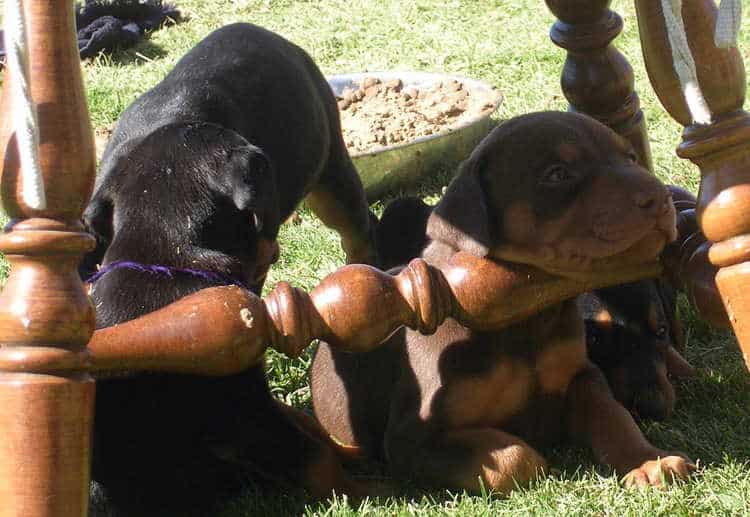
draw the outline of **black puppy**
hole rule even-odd
[[[693,375],[693,369],[678,352],[684,347],[684,333],[676,308],[676,290],[664,279],[651,279],[595,290],[578,296],[577,303],[585,324],[588,356],[604,373],[615,398],[638,417],[661,420],[668,418],[674,409],[675,399],[674,387],[669,377],[681,378]],[[378,253],[384,268],[395,268],[418,256],[429,243],[426,233],[428,218],[433,208],[418,198],[407,197],[393,200],[386,208],[376,230]]]
[[[201,288],[235,282],[260,292],[268,266],[277,258],[276,238],[279,226],[303,198],[322,220],[341,234],[348,262],[373,262],[374,249],[370,215],[360,181],[344,146],[335,98],[323,76],[305,51],[271,32],[249,24],[233,24],[215,31],[184,56],[162,82],[136,100],[123,114],[104,153],[92,200],[84,215],[84,224],[97,237],[98,247],[85,261],[83,273],[102,263],[91,294],[96,307],[98,327],[105,327],[142,316]],[[110,507],[119,515],[164,515],[167,511],[204,510],[228,493],[235,493],[249,477],[302,486],[316,496],[357,490],[342,471],[330,442],[310,418],[275,401],[269,392],[262,362],[244,373],[222,378],[147,373],[101,380],[97,389],[93,476]]]
[[[414,197],[406,197],[392,200],[384,211],[376,228],[376,234],[377,251],[383,270],[408,263],[411,259],[418,257],[429,241],[426,234],[427,222],[433,207],[424,203],[421,199]]]
[[[578,297],[578,306],[585,323],[587,351],[590,358],[604,373],[615,398],[638,417],[663,420],[672,414],[675,402],[675,392],[670,377],[681,378],[691,376],[694,370],[678,352],[684,347],[684,333],[676,307],[676,290],[663,279],[652,279],[595,290]]]

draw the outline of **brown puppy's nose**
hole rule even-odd
[[[640,208],[647,210],[652,207],[656,202],[656,197],[654,192],[647,192],[639,191],[634,194],[634,201],[636,205]]]
[[[650,189],[648,190],[639,190],[633,194],[633,200],[636,206],[649,216],[659,216],[665,211],[666,205],[669,200],[669,194],[665,193],[662,189]]]

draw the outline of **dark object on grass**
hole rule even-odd
[[[429,241],[426,234],[427,222],[433,207],[425,203],[417,197],[407,197],[394,200],[386,208],[376,228],[376,240],[381,267],[385,270],[401,265],[405,265],[411,260],[419,256]]]
[[[164,3],[160,0],[115,0],[111,2],[99,0],[86,0],[84,5],[76,4],[76,21],[78,45],[81,58],[93,57],[100,52],[111,52],[116,49],[128,48],[137,43],[147,31],[157,30],[162,24],[177,23],[181,18],[181,12],[172,4]],[[0,59],[5,60],[4,40],[0,36]]]

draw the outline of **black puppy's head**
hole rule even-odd
[[[429,238],[477,255],[533,265],[550,272],[567,276],[584,276],[593,271],[654,260],[665,244],[675,239],[675,215],[669,192],[661,182],[639,165],[633,148],[625,139],[592,118],[577,113],[541,112],[513,118],[494,129],[479,145],[462,165],[458,174],[430,217],[427,231]]]
[[[114,162],[112,169],[101,172],[102,180],[84,214],[84,224],[103,242],[109,241],[108,260],[128,260],[213,270],[240,278],[250,286],[260,283],[276,254],[275,241],[280,223],[274,172],[266,155],[234,131],[209,123],[167,125],[159,128],[139,142],[137,146]]]
[[[646,280],[638,282],[600,289],[581,295],[577,301],[585,323],[587,348],[589,357],[604,373],[616,399],[628,409],[640,417],[661,420],[671,415],[675,402],[675,391],[669,376],[684,377],[692,375],[692,369],[679,353],[684,343],[684,335],[675,304],[676,292],[663,280]]]

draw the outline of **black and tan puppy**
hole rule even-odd
[[[664,279],[651,279],[592,291],[578,297],[578,306],[585,323],[587,350],[589,357],[604,373],[615,398],[638,417],[663,421],[673,413],[675,402],[675,391],[671,378],[685,378],[693,375],[694,371],[680,353],[684,345],[684,333],[676,308],[676,292]]]
[[[631,484],[660,484],[662,477],[686,477],[694,466],[680,454],[663,451],[646,440],[628,411],[614,398],[601,371],[588,360],[583,323],[573,299],[547,309],[523,322],[495,332],[475,332],[449,319],[431,336],[401,330],[382,348],[369,354],[346,355],[321,344],[312,368],[313,403],[320,422],[337,442],[355,452],[384,458],[396,474],[437,486],[505,493],[533,479],[548,467],[538,448],[561,441],[572,441],[591,448],[598,461],[611,466]],[[637,164],[629,143],[601,124],[580,114],[543,112],[515,118],[499,126],[476,148],[429,217],[426,231],[430,242],[420,256],[440,268],[457,250],[497,260],[528,264],[562,275],[579,278],[601,268],[613,268],[657,255],[665,243],[675,238],[675,213],[666,187]]]
[[[675,390],[671,379],[689,377],[695,372],[680,354],[684,344],[684,333],[676,305],[676,291],[667,280],[659,278],[599,289],[580,295],[576,301],[585,324],[587,352],[590,360],[602,370],[616,399],[638,417],[659,420],[667,419],[673,411],[675,403]],[[432,209],[419,198],[407,197],[394,200],[386,208],[376,229],[378,252],[383,268],[391,268],[403,265],[420,254],[429,241],[426,234],[427,222]]]
[[[85,264],[103,264],[91,294],[97,310],[97,327],[106,327],[141,316],[197,290],[217,284],[238,283],[259,293],[267,270],[277,255],[276,239],[279,226],[304,197],[324,222],[340,232],[349,262],[372,261],[374,236],[362,186],[343,144],[336,102],[326,81],[306,52],[275,34],[250,24],[231,24],[212,33],[182,58],[164,80],[136,100],[123,114],[104,153],[92,200],[83,219],[100,244]],[[97,387],[93,478],[117,514],[140,516],[207,507],[251,477],[302,486],[316,496],[355,489],[343,472],[325,435],[308,417],[276,402],[269,393],[262,362],[242,374],[221,378],[146,373],[102,380]]]

